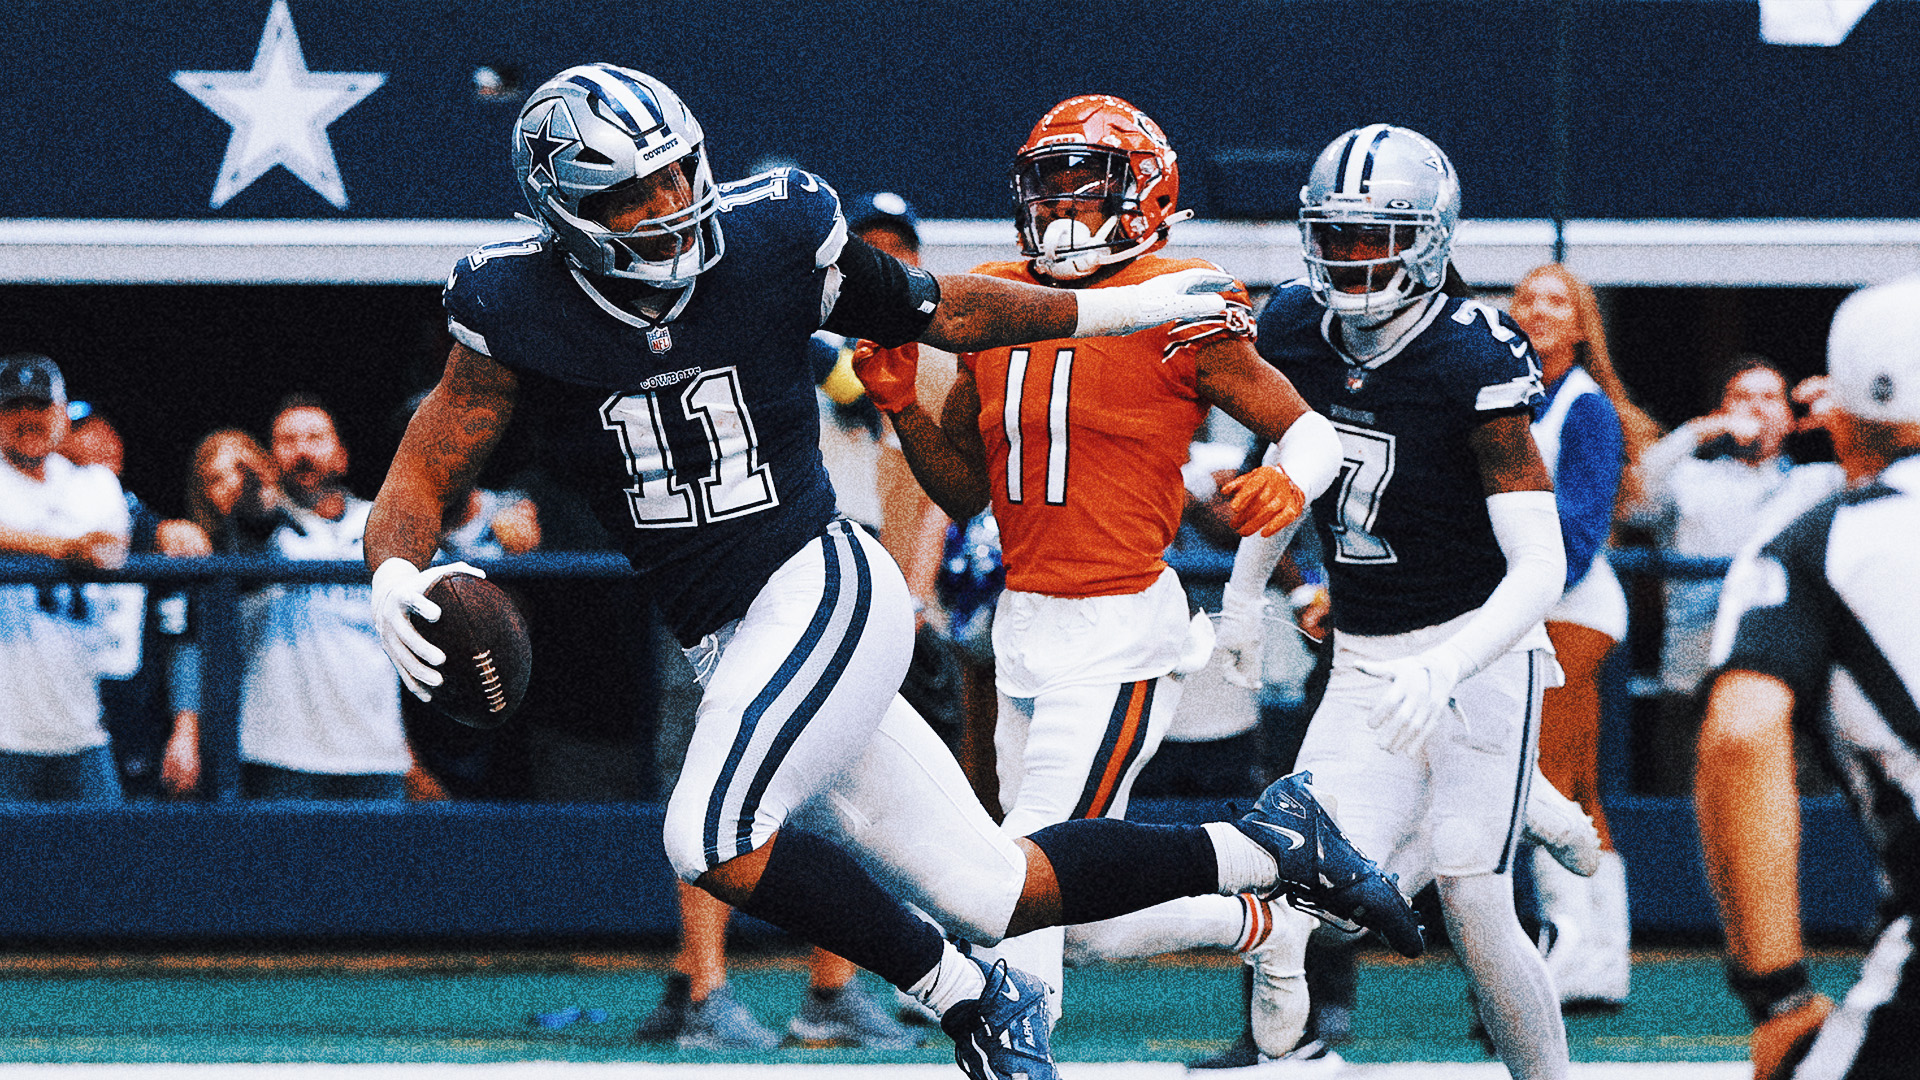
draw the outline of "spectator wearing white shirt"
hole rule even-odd
[[[123,798],[104,725],[98,683],[98,655],[104,640],[78,587],[67,585],[0,584],[0,800],[118,801]],[[67,432],[65,383],[58,366],[44,355],[22,353],[0,357],[0,554],[45,556],[77,569],[114,568],[125,562],[130,521],[122,489],[111,471],[101,466],[78,467],[54,452]]]
[[[247,624],[251,646],[241,694],[240,747],[243,792],[250,797],[400,800],[408,794],[408,779],[417,769],[402,726],[398,679],[373,628],[364,585],[275,585],[250,598]],[[269,447],[287,503],[284,517],[268,538],[267,551],[291,560],[357,560],[371,504],[343,487],[349,459],[328,410],[315,399],[296,397],[285,403],[273,420]],[[422,772],[413,778],[416,797],[441,797],[438,786]]]
[[[1744,355],[1729,364],[1718,404],[1712,412],[1687,422],[1649,449],[1636,466],[1642,501],[1629,509],[1634,523],[1652,529],[1662,549],[1677,556],[1724,559],[1734,556],[1751,538],[1792,518],[1844,484],[1840,466],[1830,463],[1796,464],[1782,452],[1796,426],[1785,374],[1764,356]],[[1721,590],[1720,577],[1671,580],[1665,582],[1665,625],[1660,668],[1662,719],[1651,761],[1660,762],[1668,775],[1651,778],[1660,791],[1691,774],[1691,751],[1699,713],[1694,697],[1709,669],[1709,643]]]

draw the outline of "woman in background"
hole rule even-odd
[[[1600,669],[1611,649],[1625,637],[1628,613],[1625,594],[1605,555],[1629,444],[1623,432],[1621,402],[1648,426],[1653,422],[1629,402],[1611,363],[1594,290],[1558,263],[1531,270],[1515,287],[1509,313],[1530,336],[1541,363],[1547,398],[1531,427],[1543,461],[1553,476],[1566,559],[1566,590],[1545,620],[1566,680],[1545,691],[1539,761],[1544,775],[1592,817],[1601,839],[1601,864],[1592,878],[1579,877],[1536,848],[1533,869],[1542,909],[1548,964],[1564,1005],[1614,1009],[1625,1002],[1629,987],[1629,925],[1624,864],[1615,850],[1599,793]]]

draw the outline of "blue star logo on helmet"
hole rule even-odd
[[[533,131],[522,131],[521,136],[532,160],[529,175],[530,180],[541,172],[545,172],[549,183],[558,184],[558,177],[554,165],[555,158],[567,149],[581,145],[580,139],[563,136],[555,137],[552,130],[555,113],[565,113],[565,103],[557,102],[544,115],[538,129]]]

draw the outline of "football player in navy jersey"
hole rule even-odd
[[[957,352],[1042,339],[1111,335],[1222,312],[1227,277],[1204,270],[1083,294],[971,275],[932,277],[849,237],[835,191],[809,173],[783,168],[725,185],[711,180],[700,126],[671,89],[641,72],[593,63],[565,70],[530,95],[514,130],[514,164],[541,233],[481,249],[457,263],[444,294],[454,344],[441,379],[416,412],[388,473],[366,533],[376,622],[408,688],[429,698],[444,657],[408,619],[439,617],[425,590],[462,564],[428,567],[447,502],[465,493],[511,417],[536,425],[550,471],[582,491],[688,653],[704,689],[693,736],[665,815],[665,850],[678,875],[747,912],[874,971],[940,1013],[961,1065],[975,1080],[1053,1077],[1042,985],[1028,974],[969,958],[941,933],[988,943],[1052,924],[1095,921],[1189,894],[1279,891],[1367,924],[1411,956],[1423,947],[1414,916],[1379,869],[1352,849],[1305,789],[1286,789],[1239,821],[1164,828],[1108,819],[1070,822],[1015,839],[998,831],[935,733],[896,694],[912,653],[912,608],[902,574],[869,533],[838,517],[817,444],[819,422],[806,342],[820,328],[893,346],[917,339]]]
[[[1543,397],[1539,369],[1527,337],[1502,312],[1448,290],[1450,240],[1459,214],[1460,188],[1449,159],[1431,140],[1405,128],[1376,123],[1340,135],[1319,156],[1302,191],[1300,221],[1309,276],[1278,288],[1259,319],[1258,348],[1335,425],[1345,450],[1342,475],[1312,507],[1328,562],[1335,650],[1331,679],[1297,758],[1362,850],[1379,852],[1409,894],[1436,879],[1450,934],[1475,988],[1487,1031],[1515,1078],[1564,1078],[1569,1057],[1555,992],[1541,957],[1516,920],[1510,875],[1535,767],[1541,693],[1559,675],[1541,619],[1564,585],[1564,555],[1551,483],[1530,434],[1531,408]],[[1261,597],[1286,537],[1243,539],[1226,597],[1219,645],[1252,661],[1258,654]],[[1303,954],[1309,922],[1286,923]]]

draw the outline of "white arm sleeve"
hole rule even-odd
[[[1565,576],[1565,556],[1555,498],[1551,491],[1511,491],[1492,494],[1485,499],[1493,531],[1507,562],[1505,575],[1483,604],[1460,629],[1438,648],[1450,649],[1461,663],[1461,679],[1478,671],[1502,655],[1539,622],[1562,593]]]
[[[1231,573],[1223,593],[1223,609],[1230,612],[1242,605],[1253,605],[1252,610],[1261,611],[1264,604],[1267,585],[1301,520],[1306,520],[1303,514],[1301,519],[1283,528],[1270,538],[1256,535],[1242,537],[1237,548]]]
[[[1078,312],[1074,338],[1124,335],[1170,322],[1185,322],[1221,315],[1229,306],[1221,291],[1236,287],[1235,279],[1223,271],[1190,268],[1129,285],[1074,290]]]
[[[1340,433],[1333,429],[1333,422],[1316,412],[1306,412],[1295,418],[1278,442],[1268,447],[1266,457],[1261,459],[1265,465],[1278,465],[1310,503],[1333,484],[1334,478],[1340,475]]]
[[[1263,465],[1278,465],[1300,489],[1309,503],[1322,494],[1339,474],[1344,456],[1337,432],[1324,415],[1310,411],[1297,418],[1263,456]],[[1234,601],[1256,605],[1264,600],[1266,586],[1298,525],[1298,521],[1271,537],[1249,536],[1241,539],[1223,598],[1223,607],[1231,608]]]

